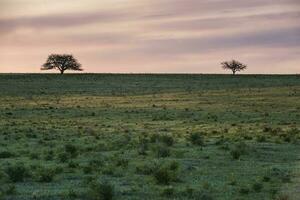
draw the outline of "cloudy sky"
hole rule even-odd
[[[234,58],[248,65],[247,73],[300,73],[300,0],[0,0],[0,72],[40,72],[40,67],[50,53],[69,53],[74,55],[82,64],[86,72],[94,72],[179,73],[224,73],[220,66],[220,62]]]

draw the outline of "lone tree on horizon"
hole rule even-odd
[[[236,74],[236,72],[245,70],[247,67],[247,66],[243,64],[238,61],[234,60],[230,61],[222,62],[221,64],[223,69],[227,70],[231,70],[233,73],[234,76]]]
[[[82,67],[81,69],[81,65],[72,55],[66,54],[50,54],[46,62],[41,68],[41,70],[48,70],[55,69],[59,70],[62,75],[66,70],[83,71]]]

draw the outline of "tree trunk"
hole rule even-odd
[[[60,73],[61,75],[64,74],[64,70],[60,70]]]
[[[233,71],[233,75],[237,74],[236,73],[236,71]]]

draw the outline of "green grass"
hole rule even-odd
[[[292,184],[295,172],[298,168],[300,148],[300,76],[260,75],[229,76],[225,75],[129,75],[97,74],[71,75],[29,75],[1,74],[0,82],[0,198],[10,199],[104,199],[113,193],[115,199],[220,199],[229,200],[276,199],[283,191],[287,183]],[[19,178],[14,179],[10,173]]]

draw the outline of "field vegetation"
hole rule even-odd
[[[296,76],[270,75],[163,75],[73,74],[59,75],[1,74],[0,79],[0,199],[32,200],[37,199],[89,199],[94,200],[125,199],[188,199],[211,200],[257,200],[261,199],[288,200],[292,198],[288,193],[286,185],[294,185],[299,172],[300,134],[300,78]]]

